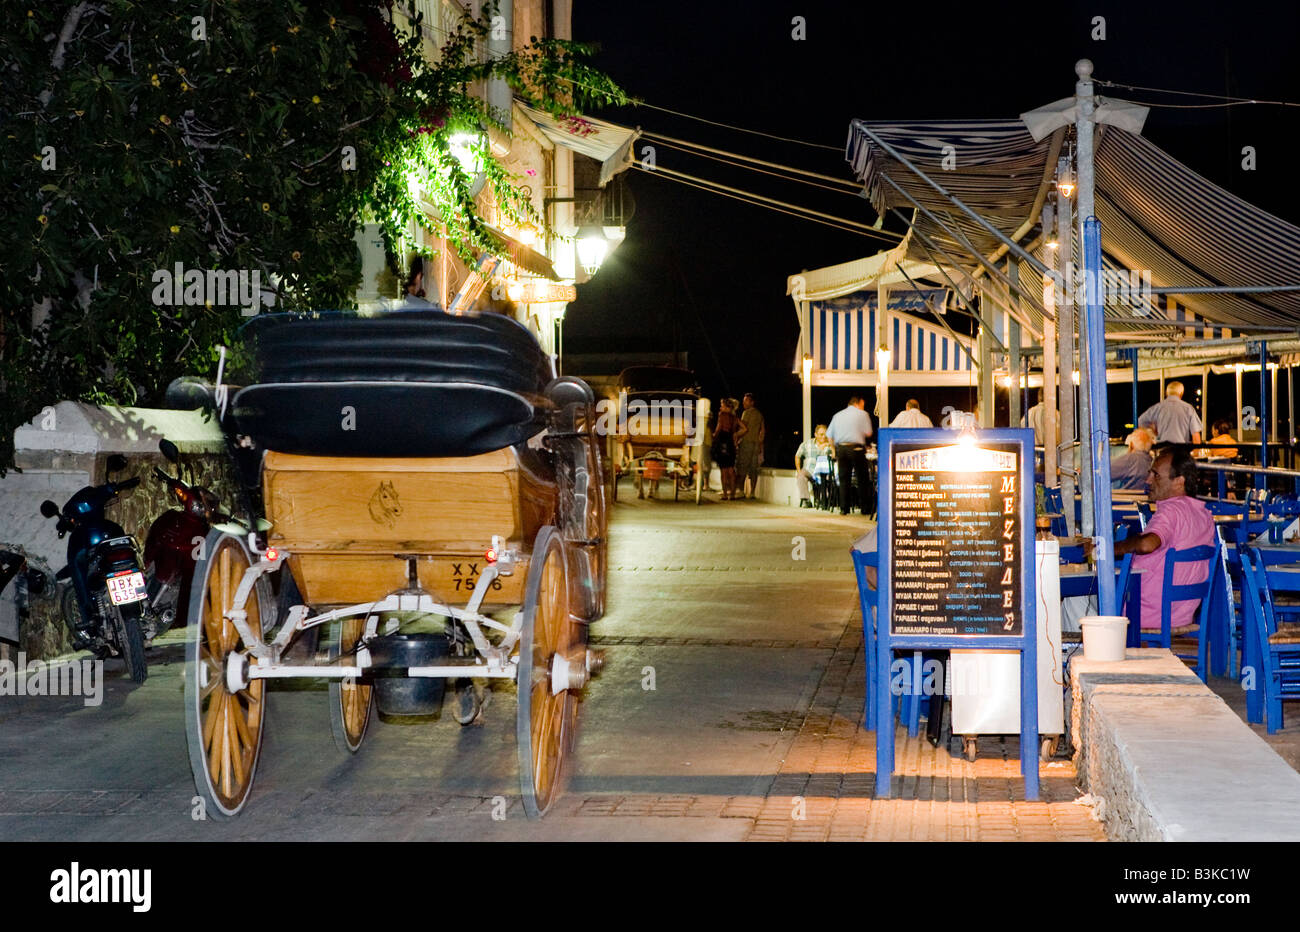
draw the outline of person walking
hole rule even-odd
[[[737,438],[748,430],[735,412],[733,399],[722,399],[710,451],[713,460],[718,466],[721,474],[722,488],[721,500],[731,500],[735,498],[736,474]]]
[[[740,418],[746,429],[737,439],[736,475],[741,487],[741,498],[752,499],[757,498],[757,487],[759,468],[762,464],[765,435],[765,425],[763,416],[756,407],[753,393],[746,393],[743,397],[743,411]]]
[[[1166,387],[1166,399],[1147,409],[1139,419],[1137,427],[1153,428],[1160,444],[1201,444],[1203,425],[1195,408],[1183,400],[1184,386],[1180,381],[1170,381]]]
[[[856,470],[860,509],[864,516],[872,513],[865,449],[866,439],[872,436],[872,427],[870,417],[865,411],[865,399],[855,395],[850,398],[846,407],[834,415],[828,427],[827,435],[835,445],[835,457],[838,465],[841,515],[849,514],[850,493],[852,474]]]

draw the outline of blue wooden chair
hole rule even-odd
[[[866,694],[864,710],[865,729],[871,731],[875,729],[875,711],[873,703],[875,698],[877,661],[877,589],[870,586],[866,572],[867,568],[877,569],[878,563],[878,552],[868,552],[852,549],[851,553],[857,582],[863,623],[866,670]],[[901,697],[895,696],[893,701],[896,710],[901,701],[903,718],[908,727],[908,734],[913,737],[918,734],[921,705],[924,698],[915,694],[916,690],[907,690]],[[910,683],[912,676],[920,676],[922,671],[913,669],[912,657],[899,657],[907,666]]]
[[[869,584],[866,572],[867,568],[876,568],[878,564],[877,552],[863,552],[855,548],[850,551],[853,562],[858,589],[863,622],[864,644],[866,659],[866,684],[865,719],[868,730],[874,728],[873,703],[875,692],[874,686],[876,671],[876,589]]]
[[[1243,608],[1246,619],[1246,636],[1249,642],[1247,667],[1255,667],[1255,682],[1247,694],[1247,719],[1254,724],[1264,720],[1268,734],[1273,734],[1283,726],[1283,699],[1300,699],[1300,643],[1291,642],[1275,643],[1270,639],[1278,636],[1278,626],[1272,598],[1272,585],[1259,552],[1251,548],[1243,548],[1241,555],[1243,586]]]
[[[1211,602],[1211,591],[1215,576],[1214,570],[1222,547],[1222,540],[1216,538],[1216,543],[1178,550],[1170,549],[1166,552],[1163,577],[1161,615],[1161,628],[1157,631],[1142,631],[1139,638],[1141,646],[1155,646],[1172,649],[1172,608],[1175,603],[1194,601],[1200,602],[1197,637],[1198,646],[1196,655],[1178,655],[1180,659],[1196,661],[1195,672],[1204,682],[1207,678],[1207,655]],[[1206,579],[1195,583],[1175,585],[1173,581],[1175,568],[1180,564],[1206,564]]]
[[[1130,553],[1121,557],[1117,570],[1116,594],[1117,600],[1117,612],[1124,613],[1129,593],[1129,583],[1131,576],[1131,566],[1134,554]]]
[[[1067,537],[1069,532],[1062,501],[1060,488],[1045,487],[1045,506],[1047,511],[1056,516],[1052,518],[1051,533],[1058,537]]]

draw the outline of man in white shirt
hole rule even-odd
[[[920,410],[920,403],[915,399],[909,399],[906,403],[905,409],[898,414],[890,424],[890,428],[933,428],[933,421]]]
[[[1166,385],[1166,399],[1147,409],[1139,419],[1137,427],[1154,429],[1159,443],[1190,444],[1201,444],[1203,426],[1195,408],[1183,400],[1184,388],[1182,382],[1172,381]]]
[[[855,395],[850,398],[847,406],[833,416],[827,430],[828,437],[836,444],[836,458],[839,475],[841,515],[849,514],[849,495],[852,471],[857,470],[858,501],[863,515],[874,514],[874,497],[870,493],[865,452],[865,440],[873,435],[870,417],[865,411],[865,400]]]
[[[1036,446],[1045,446],[1044,442],[1046,422],[1046,410],[1043,400],[1043,393],[1040,388],[1036,394],[1036,404],[1031,407],[1021,419],[1021,427],[1031,427],[1034,431]],[[1057,439],[1059,443],[1059,416],[1057,430],[1058,435]]]

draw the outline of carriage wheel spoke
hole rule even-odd
[[[222,794],[228,798],[231,794],[230,776],[231,772],[231,724],[229,718],[229,704],[223,701],[221,711],[220,732],[221,751],[220,762],[220,784]]]
[[[232,713],[242,748],[251,748],[254,742],[246,720],[246,712],[241,704],[239,696],[231,696]]]

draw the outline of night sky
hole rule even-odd
[[[1133,85],[1300,102],[1300,58],[1295,53],[1300,5],[1231,5],[1192,3],[1135,6],[1132,2],[1004,4],[728,3],[677,5],[577,0],[573,38],[600,44],[597,63],[631,95],[659,107],[832,147],[824,150],[736,132],[644,107],[616,108],[594,115],[719,148],[849,179],[843,148],[850,119],[1010,118],[1073,93],[1075,60],[1085,56],[1095,63],[1094,77]],[[872,254],[889,243],[784,215],[630,170],[636,209],[625,240],[570,307],[565,324],[565,353],[685,350],[710,396],[754,391],[769,420],[769,464],[784,467],[800,426],[798,380],[790,373],[798,332],[793,303],[784,295],[787,275]],[[1290,222],[1300,223],[1300,197],[1294,141],[1300,139],[1300,107],[1239,106],[1209,109],[1152,109],[1143,134],[1199,173]],[[864,223],[875,222],[874,211],[862,198],[788,182],[656,145],[656,164]],[[1207,100],[1101,88],[1098,92],[1141,102],[1204,104]],[[814,418],[824,420],[843,404],[844,392],[814,391]],[[1119,427],[1128,419],[1129,390],[1116,387],[1110,401]],[[1243,145],[1257,148],[1258,170],[1241,170]],[[922,399],[927,409],[968,399],[937,394]],[[1089,38],[1095,16],[1105,17],[1106,41]],[[806,20],[806,40],[791,39],[795,15]]]

